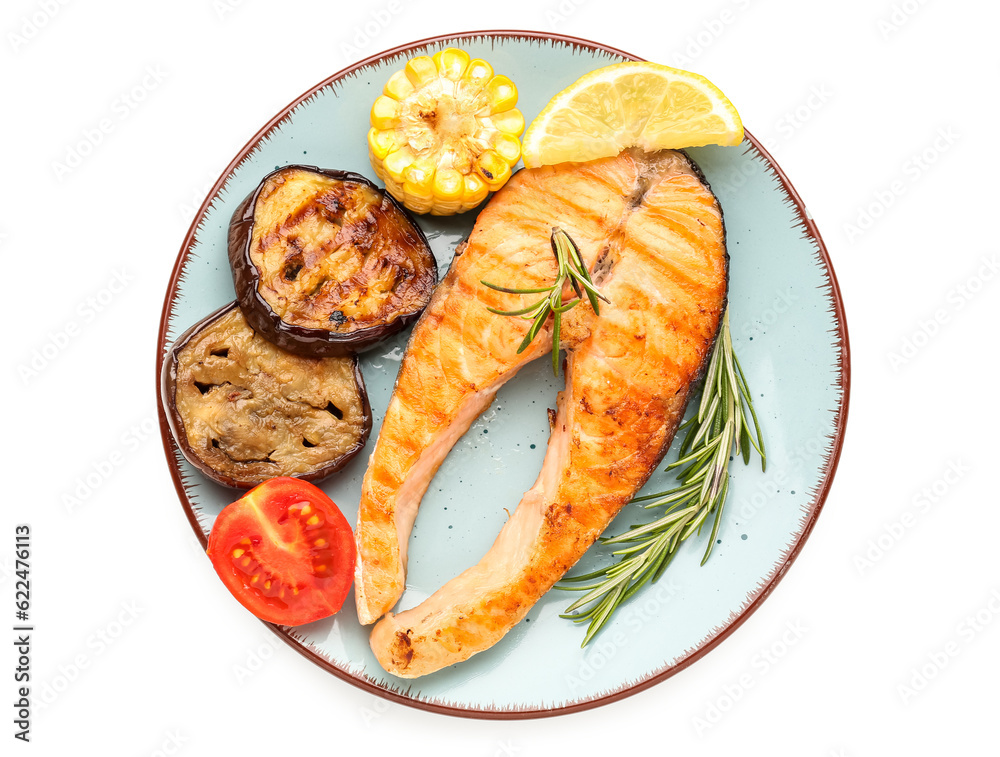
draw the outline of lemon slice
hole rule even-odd
[[[743,141],[743,127],[737,110],[717,87],[701,75],[651,62],[626,62],[608,66],[586,74],[554,97],[530,125],[523,139],[522,156],[526,168],[575,160],[579,162],[616,155],[626,147],[639,147],[649,151],[710,145],[737,145]]]

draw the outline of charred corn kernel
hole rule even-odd
[[[367,149],[373,168],[392,196],[414,212],[448,215],[472,209],[506,182],[520,157],[520,136],[524,128],[524,118],[517,109],[517,88],[508,77],[495,74],[492,65],[481,59],[474,59],[464,50],[449,47],[430,56],[415,56],[389,78],[372,107]]]
[[[491,189],[499,188],[510,178],[510,164],[506,161],[496,152],[492,150],[487,150],[478,157],[476,167],[478,172],[485,180]]]

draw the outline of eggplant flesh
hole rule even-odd
[[[314,481],[343,468],[364,446],[371,429],[371,412],[357,357],[306,358],[278,348],[252,329],[235,301],[189,329],[176,343],[164,364],[162,395],[173,435],[186,459],[212,479],[229,486],[247,489],[275,476],[291,476]]]
[[[229,255],[238,300],[250,324],[283,349],[310,356],[343,355],[366,349],[413,322],[425,307],[437,282],[436,262],[423,233],[408,214],[392,198],[361,175],[306,166],[288,166],[270,173],[235,211],[229,230]]]

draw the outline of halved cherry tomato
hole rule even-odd
[[[277,477],[262,483],[228,506],[218,516],[209,537],[208,554],[216,571],[236,599],[260,619],[284,625],[300,625],[330,616],[341,608],[352,583],[355,561],[355,544],[351,528],[338,507],[316,486],[295,478]]]

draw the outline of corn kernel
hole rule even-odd
[[[490,188],[497,188],[507,181],[510,176],[510,164],[493,150],[487,150],[478,157],[476,163],[476,169],[485,179]]]
[[[494,149],[500,157],[510,165],[516,163],[520,156],[521,146],[519,140],[515,137],[505,133],[500,133],[494,141]]]
[[[482,201],[488,193],[489,189],[483,178],[476,174],[469,174],[464,177],[464,190],[463,197],[465,205],[472,207]]]
[[[396,131],[381,131],[373,127],[369,130],[368,137],[368,143],[370,152],[377,160],[382,160],[390,153],[397,149]]]
[[[438,71],[433,59],[427,56],[419,56],[409,60],[404,69],[406,77],[415,88],[418,88],[437,78],[438,78]]]
[[[499,130],[513,137],[518,137],[523,133],[525,126],[525,121],[522,113],[516,107],[511,109],[497,113],[491,116],[491,120],[494,126]]]
[[[392,75],[383,88],[383,94],[398,101],[401,101],[415,90],[414,86],[409,80],[404,70],[399,70]]]
[[[385,158],[384,163],[385,170],[387,174],[393,181],[401,184],[404,180],[405,171],[413,163],[414,159],[413,154],[409,147],[404,147],[390,154]]]
[[[461,198],[464,187],[463,175],[453,168],[438,170],[434,178],[433,191],[435,196],[446,202],[454,201]]]
[[[430,197],[432,192],[434,173],[433,167],[428,170],[426,166],[420,163],[413,163],[404,173],[404,189],[407,193],[422,197]]]
[[[376,100],[372,107],[370,120],[371,126],[383,130],[390,130],[398,126],[401,109],[400,102],[381,94]]]
[[[513,83],[508,77],[501,75],[497,75],[487,84],[487,91],[489,95],[491,108],[491,113],[500,113],[514,107],[517,102],[517,90]]]
[[[487,62],[481,59],[475,59],[470,62],[467,67],[463,77],[464,79],[481,87],[485,87],[494,74],[492,66]]]
[[[470,61],[470,57],[468,53],[463,50],[454,48],[449,48],[434,54],[433,59],[441,75],[452,80],[456,80],[462,77]]]

